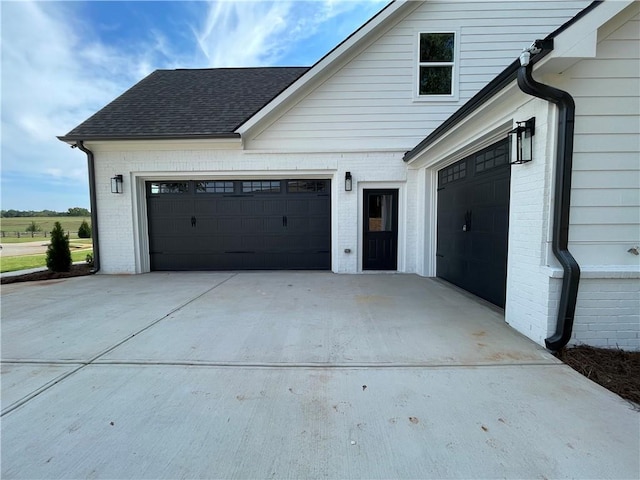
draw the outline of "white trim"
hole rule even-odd
[[[580,265],[580,279],[640,279],[640,267],[636,266],[620,265]],[[541,268],[542,272],[552,278],[563,278],[564,274],[562,269],[555,267],[545,266]]]
[[[150,273],[150,260],[146,187],[146,182],[166,180],[208,180],[225,179],[244,180],[277,179],[281,180],[296,179],[326,179],[331,180],[331,268],[333,272],[337,261],[337,193],[336,189],[340,186],[344,187],[344,183],[340,183],[340,177],[336,170],[277,170],[268,172],[242,171],[186,172],[131,172],[134,241],[135,273]]]
[[[145,180],[139,177],[135,174],[131,174],[132,197],[133,201],[132,209],[133,211],[133,226],[135,242],[134,241],[135,273],[146,273],[150,272],[150,256],[149,245],[148,220]]]
[[[429,221],[425,223],[428,227],[425,237],[427,241],[425,252],[429,255],[425,266],[429,277],[436,277],[436,271],[437,231],[437,213],[438,209],[437,194],[438,169],[426,169],[425,173],[427,182],[429,183],[428,201],[429,213],[428,217]]]
[[[582,58],[595,58],[597,45],[598,32],[603,26],[629,6],[639,2],[632,0],[612,0],[603,2],[582,18],[554,38],[554,49],[549,55],[540,61],[536,68],[538,75],[546,74],[550,72],[555,73],[559,69],[566,69],[569,65]]]
[[[242,138],[224,139],[195,139],[157,139],[131,140],[87,141],[84,145],[95,153],[104,152],[122,151],[126,152],[149,151],[179,151],[202,150],[239,150],[243,148]]]

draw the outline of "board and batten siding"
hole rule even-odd
[[[569,240],[571,251],[582,266],[616,265],[633,267],[640,263],[640,257],[627,252],[630,248],[640,246],[640,2],[631,6],[635,11],[630,20],[620,24],[612,23],[599,32],[596,58],[582,60],[560,75],[566,79],[560,86],[571,93],[576,103],[576,114]]]
[[[246,142],[247,149],[268,150],[341,151],[378,149],[404,151],[412,148],[518,57],[522,49],[536,39],[544,37],[571,18],[588,5],[589,1],[555,1],[444,2],[426,2],[410,12],[406,17],[369,44],[264,130],[253,134]],[[456,98],[448,101],[416,99],[417,52],[418,32],[455,31],[458,49]]]

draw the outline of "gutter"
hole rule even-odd
[[[552,251],[562,266],[564,272],[555,333],[545,340],[546,347],[553,352],[560,350],[569,342],[572,333],[580,275],[580,267],[568,249],[568,242],[571,186],[575,109],[574,100],[569,93],[535,81],[532,76],[533,65],[530,61],[531,55],[536,55],[552,48],[547,41],[536,40],[529,48],[524,50],[520,58],[521,65],[517,73],[518,86],[525,93],[557,105],[558,110],[556,164],[554,192],[555,196],[552,239]]]
[[[174,140],[213,139],[240,139],[241,135],[237,133],[220,133],[218,134],[162,134],[154,135],[150,134],[140,135],[110,135],[86,134],[81,137],[74,135],[58,136],[57,138],[64,142],[101,141],[107,140],[111,141],[150,140]]]
[[[93,273],[97,273],[100,269],[99,237],[96,190],[94,156],[93,152],[84,146],[83,140],[78,140],[71,148],[77,148],[82,151],[87,155],[89,182],[90,202],[92,229],[93,257],[93,264],[94,266]]]

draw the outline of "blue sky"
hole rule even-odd
[[[70,207],[89,207],[86,155],[61,142],[55,137],[66,133],[155,69],[260,66],[304,66],[313,64],[386,5],[387,0],[370,0],[186,1],[112,1],[108,2],[92,1],[1,1],[1,165],[2,209],[66,211]]]

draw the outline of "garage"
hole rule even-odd
[[[471,155],[464,159],[443,169],[438,172],[436,275],[500,307],[505,305],[506,287],[510,178],[509,142],[505,139]]]
[[[151,270],[258,270],[307,269],[326,270],[331,268],[331,211],[330,180],[305,179],[275,180],[192,180],[152,181],[146,182]]]

